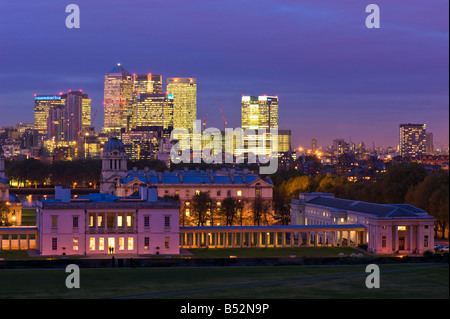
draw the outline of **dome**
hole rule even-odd
[[[125,151],[124,144],[117,138],[116,137],[109,139],[105,144],[104,148],[104,152],[111,153],[115,151],[117,151],[121,153],[125,153]]]

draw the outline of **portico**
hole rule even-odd
[[[183,248],[257,248],[278,247],[341,246],[356,246],[359,244],[367,243],[367,232],[365,227],[361,225],[328,225],[320,226],[316,225],[312,226],[296,225],[282,225],[278,226],[220,226],[198,227],[180,227],[180,247]]]

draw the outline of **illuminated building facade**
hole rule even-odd
[[[104,125],[103,130],[105,133],[112,132],[120,132],[121,129],[128,130],[132,127],[133,113],[133,76],[122,66],[118,63],[109,73],[105,75],[104,90]]]
[[[426,153],[426,124],[400,124],[399,144],[400,156],[405,157],[419,157]]]
[[[68,142],[76,141],[83,132],[90,126],[91,108],[91,99],[89,99],[87,94],[83,93],[80,89],[80,91],[73,91],[69,90],[69,92],[61,95],[61,102],[65,105],[64,124],[64,140]]]
[[[167,93],[173,96],[173,129],[182,128],[192,131],[193,120],[195,122],[197,115],[197,84],[195,78],[167,78]]]
[[[34,114],[34,129],[38,131],[38,132],[42,134],[47,135],[48,132],[47,127],[48,122],[49,110],[54,107],[58,107],[59,106],[64,105],[61,100],[61,96],[57,95],[35,95],[34,98],[35,103]]]

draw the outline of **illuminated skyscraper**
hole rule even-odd
[[[86,94],[81,91],[75,91],[69,90],[69,92],[61,95],[60,94],[62,103],[65,107],[64,120],[64,141],[76,141],[80,135],[86,129],[90,126],[91,108],[91,101]]]
[[[133,90],[136,95],[145,93],[152,94],[163,94],[162,79],[162,75],[156,75],[150,73],[146,74],[140,75],[133,74]]]
[[[120,132],[121,129],[129,130],[132,126],[133,114],[133,76],[122,66],[118,64],[105,76],[104,89],[104,125],[103,130],[105,133],[110,132]]]
[[[157,126],[164,126],[164,109],[166,94],[154,94],[142,93],[137,96],[136,101],[136,127]]]
[[[400,124],[399,144],[400,156],[405,157],[417,157],[425,154],[426,148],[426,124],[412,124]]]
[[[278,96],[242,96],[241,117],[241,126],[243,130],[255,130],[255,135],[246,135],[243,139],[243,145],[246,152],[255,154],[256,155],[264,154],[269,155],[271,152],[271,143],[274,142],[270,134],[270,129],[278,129]],[[275,140],[277,144],[283,141],[283,147],[286,148],[289,143],[290,145],[290,138],[286,136],[284,138]],[[259,130],[265,130],[265,135],[259,135]],[[238,155],[244,151],[242,150],[236,150],[236,154]]]
[[[278,129],[278,97],[274,96],[242,96],[242,107],[241,111],[242,121],[242,129]]]
[[[173,128],[184,128],[191,131],[193,126],[193,121],[195,121],[197,116],[197,84],[195,78],[167,78],[167,93],[173,95]]]
[[[34,116],[34,129],[38,131],[38,132],[42,134],[47,135],[47,128],[49,112],[51,108],[59,106],[64,105],[61,100],[61,96],[57,95],[35,95],[34,98],[35,103]]]

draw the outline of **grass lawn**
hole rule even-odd
[[[403,264],[399,265],[380,265],[380,289],[368,289],[365,285],[366,274],[364,265],[328,266],[289,266],[267,267],[230,267],[186,268],[150,268],[80,269],[80,289],[67,289],[65,283],[67,274],[64,269],[34,270],[0,270],[0,298],[80,298],[89,299],[130,297],[134,298],[193,299],[219,299],[223,298],[242,299],[272,299],[343,298],[352,299],[375,298],[449,298],[449,270],[447,264]]]

